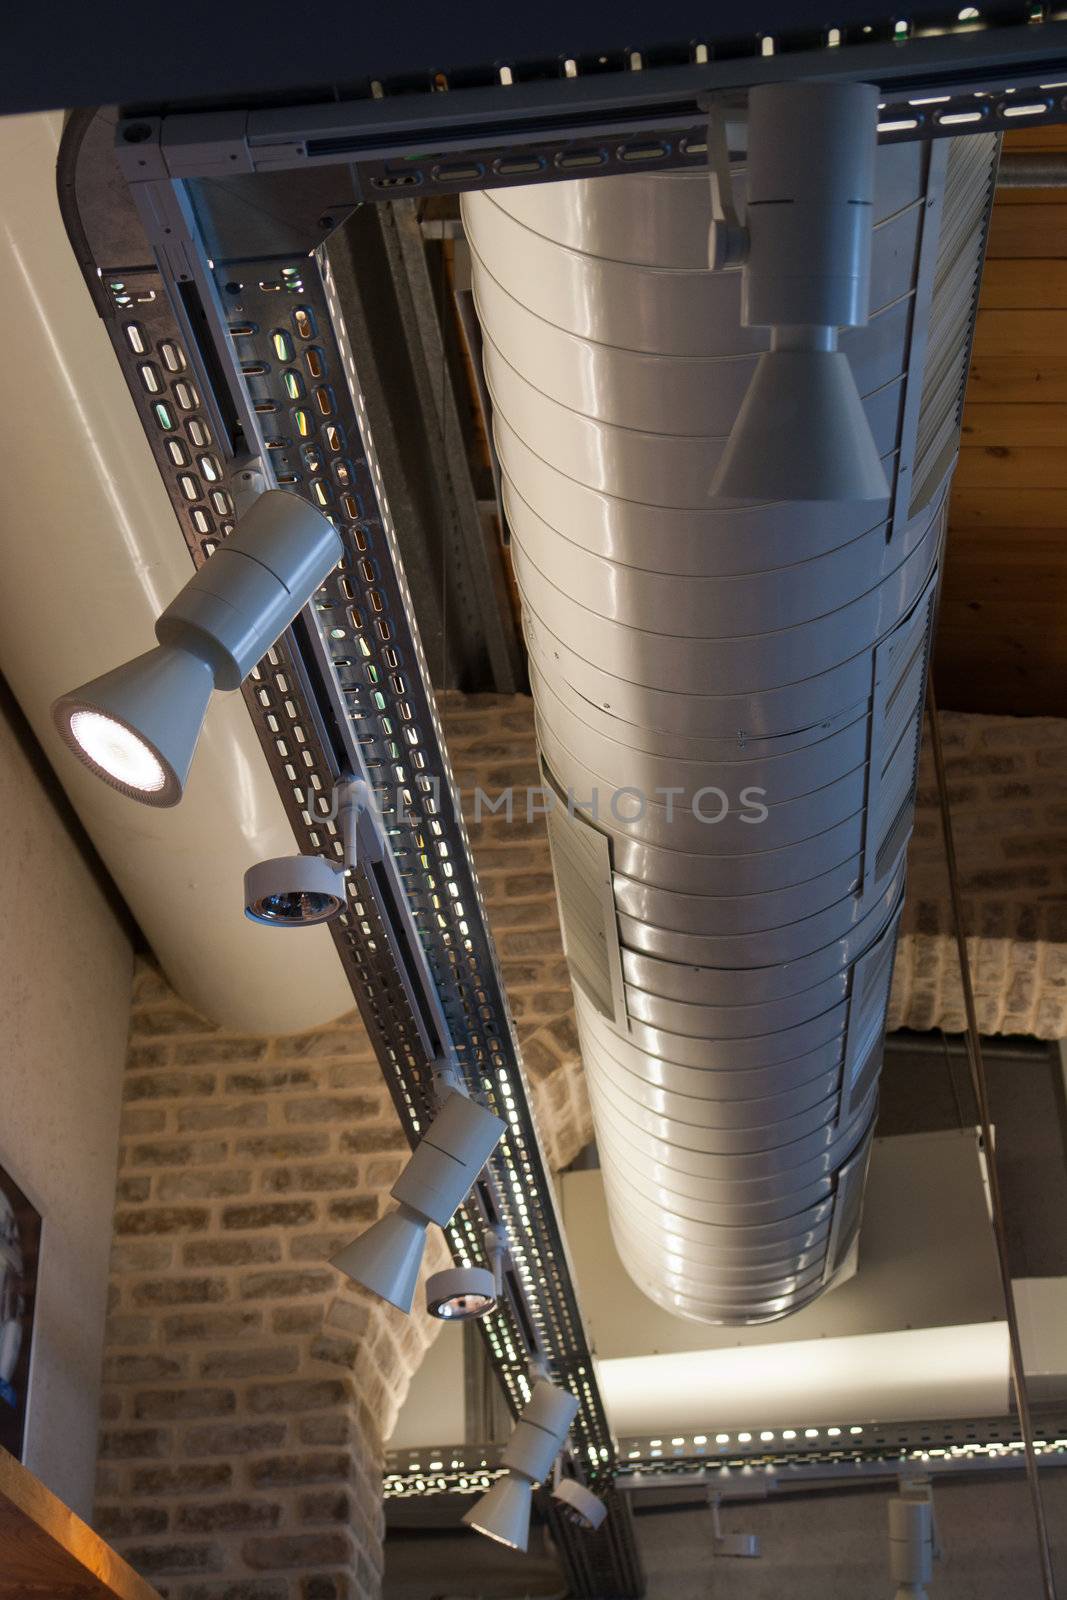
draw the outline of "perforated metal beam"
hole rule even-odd
[[[447,344],[453,300],[441,260],[434,278],[412,201],[394,205],[358,208],[330,238],[329,251],[338,297],[353,345],[360,350],[360,378],[372,428],[380,442],[383,474],[391,487],[397,531],[433,680],[436,686],[515,693],[527,686],[524,659],[508,595],[500,543],[487,536],[470,470],[455,382],[466,382],[458,353]]]
[[[624,1489],[731,1483],[743,1494],[745,1485],[773,1478],[788,1482],[824,1472],[860,1476],[873,1471],[920,1465],[924,1469],[950,1464],[962,1472],[977,1466],[1023,1466],[1023,1445],[1017,1416],[988,1417],[837,1425],[746,1433],[692,1434],[685,1437],[626,1436],[619,1440],[621,1471],[617,1481]],[[458,1445],[390,1451],[387,1462],[386,1497],[391,1502],[444,1494],[465,1495],[483,1487],[500,1469],[500,1445]],[[1038,1449],[1048,1464],[1067,1464],[1067,1409],[1050,1401],[1034,1407]]]
[[[290,102],[280,108],[233,107],[209,113],[126,116],[120,127],[120,155],[129,178],[209,178],[343,167],[361,200],[376,200],[644,170],[705,166],[707,105],[712,96],[740,99],[754,84],[798,77],[869,81],[881,86],[880,137],[887,141],[936,138],[1067,120],[1067,25],[1034,8],[1035,21],[1022,26],[967,26],[957,21],[923,32],[909,22],[777,37],[756,35],[717,48],[693,41],[666,54],[635,49],[595,60],[558,59],[526,77],[500,67],[450,83],[445,74],[397,86],[405,91],[391,95],[381,82],[364,85],[354,97]]]
[[[592,1484],[611,1484],[615,1451],[595,1379],[546,1167],[434,703],[390,509],[389,484],[379,459],[355,353],[349,340],[329,253],[279,252],[236,259],[207,255],[193,197],[179,184],[143,187],[133,216],[126,195],[92,164],[106,150],[83,118],[68,131],[61,185],[71,235],[126,378],[195,564],[205,561],[233,525],[234,499],[250,456],[265,462],[268,480],[305,496],[334,517],[346,556],[294,627],[255,669],[243,693],[302,851],[338,854],[341,846],[329,814],[333,783],[343,770],[363,775],[378,789],[389,843],[385,870],[354,875],[347,910],[332,924],[336,945],[410,1142],[415,1143],[433,1110],[433,1062],[446,1032],[469,1087],[502,1116],[508,1128],[471,1202],[458,1213],[446,1234],[457,1262],[480,1261],[485,1217],[506,1221],[512,1249],[511,1293],[482,1325],[495,1369],[515,1410],[528,1397],[527,1352],[533,1343],[543,1348],[555,1379],[571,1388],[581,1403],[571,1436]],[[611,1525],[582,1547],[581,1594],[639,1595],[643,1582],[632,1545]],[[96,255],[93,240],[121,240],[123,259]]]

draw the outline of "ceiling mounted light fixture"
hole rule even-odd
[[[591,1532],[599,1528],[607,1517],[607,1507],[603,1500],[575,1478],[560,1476],[552,1491],[553,1499],[558,1502],[565,1516],[575,1525],[584,1531]]]
[[[343,555],[341,540],[330,521],[306,501],[285,491],[269,490],[258,497],[230,536],[196,572],[156,622],[157,647],[56,700],[52,717],[65,743],[91,771],[124,794],[153,806],[168,807],[180,801],[212,691],[236,689],[313,595]]]
[[[432,1275],[426,1282],[427,1309],[430,1315],[442,1320],[463,1321],[483,1317],[495,1308],[497,1298],[493,1275],[488,1269],[477,1267],[450,1268]]]
[[[251,920],[271,927],[296,928],[311,926],[334,917],[346,904],[346,875],[360,863],[368,864],[382,861],[383,851],[380,817],[372,791],[364,780],[346,777],[334,787],[334,814],[339,826],[343,847],[342,857],[335,860],[320,856],[300,855],[272,858],[251,866],[244,875],[245,915]]]
[[[838,328],[863,326],[868,320],[879,90],[875,85],[803,81],[754,87],[749,94],[746,219],[743,227],[733,214],[728,174],[724,182],[721,119],[713,119],[708,141],[721,147],[713,163],[715,210],[709,246],[712,269],[743,264],[742,317],[743,325],[771,327],[771,348],[761,356],[711,483],[713,497],[743,500],[872,502],[888,498],[890,490],[846,353],[837,349]]]
[[[507,1470],[462,1518],[465,1523],[486,1536],[522,1552],[527,1548],[534,1487],[547,1478],[579,1408],[579,1401],[569,1392],[541,1378],[534,1386],[530,1398],[521,1413],[502,1456],[502,1461]]]
[[[426,1284],[427,1309],[429,1314],[442,1320],[460,1321],[483,1317],[494,1309],[503,1291],[503,1267],[508,1248],[507,1233],[503,1224],[497,1223],[485,1230],[483,1242],[490,1267],[463,1267],[447,1269],[428,1278]]]
[[[899,1583],[894,1600],[926,1600],[926,1586],[933,1576],[933,1561],[941,1556],[932,1500],[932,1486],[928,1479],[902,1477],[899,1484],[899,1493],[888,1501],[890,1564],[891,1577]]]
[[[445,1227],[473,1185],[505,1129],[505,1122],[457,1089],[449,1093],[391,1191],[398,1207],[377,1221],[333,1259],[332,1266],[407,1314],[411,1310],[430,1223]]]

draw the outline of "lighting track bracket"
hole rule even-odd
[[[557,1210],[444,743],[359,381],[358,354],[349,345],[328,243],[313,250],[270,250],[240,257],[212,254],[202,226],[205,198],[193,183],[155,172],[127,186],[99,181],[111,151],[92,113],[71,120],[61,157],[60,190],[71,238],[118,357],[195,564],[206,562],[233,525],[241,475],[255,458],[266,483],[304,496],[334,519],[345,555],[308,608],[253,671],[242,691],[301,850],[339,857],[343,846],[332,812],[334,783],[347,772],[374,789],[382,817],[383,861],[355,869],[346,908],[331,923],[337,948],[410,1144],[415,1145],[434,1112],[434,1061],[453,1055],[469,1091],[504,1119],[507,1130],[475,1190],[445,1232],[456,1263],[482,1263],[487,1222],[504,1221],[512,1244],[508,1291],[482,1325],[492,1363],[514,1411],[528,1398],[527,1355],[531,1337],[547,1356],[552,1376],[580,1401],[571,1435],[592,1483],[610,1487],[617,1462],[585,1335]],[[626,1505],[613,1499],[614,1516],[569,1559],[582,1595],[639,1595],[643,1584]],[[93,240],[123,240],[122,264],[94,250]]]

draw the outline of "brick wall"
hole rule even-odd
[[[943,738],[980,1028],[986,1034],[1030,1034],[1043,1038],[1067,1038],[1067,719],[996,717],[942,712]],[[950,911],[934,773],[929,748],[923,748],[916,821],[909,857],[908,891],[890,1009],[889,1026],[964,1031],[963,1003]]]
[[[97,1525],[140,1570],[176,1600],[371,1600],[381,1571],[379,1469],[382,1448],[412,1373],[439,1326],[417,1313],[410,1320],[342,1283],[326,1263],[330,1254],[381,1211],[406,1148],[362,1028],[355,1018],[286,1038],[234,1036],[217,1029],[181,1004],[152,966],[142,966],[135,985],[116,1214]],[[1067,722],[946,716],[945,727],[961,861],[976,928],[974,952],[983,1025],[990,1030],[1067,1035]],[[485,812],[471,836],[549,1158],[556,1167],[569,1161],[591,1136],[542,820],[525,821],[521,804],[513,821]],[[924,757],[907,911],[894,988],[892,1025],[961,1027],[932,774]],[[449,697],[444,708],[449,748],[469,809],[475,785],[489,792],[538,782],[529,700]],[[433,1266],[440,1265],[444,1246],[435,1233]]]
[[[237,1036],[216,1028],[180,1002],[152,964],[141,963],[134,990],[116,1207],[96,1525],[161,1592],[180,1600],[368,1600],[377,1592],[381,1566],[380,1466],[383,1445],[422,1353],[441,1327],[418,1310],[410,1319],[342,1281],[327,1264],[329,1256],[382,1212],[407,1148],[364,1031],[355,1014],[308,1033],[280,1038]],[[544,824],[488,814],[471,832],[548,1156],[555,1166],[567,1163],[592,1136],[555,909]],[[528,702],[491,698],[443,708],[457,779],[465,792],[536,781]],[[447,1264],[444,1241],[433,1229],[427,1271]]]
[[[444,697],[442,711],[447,742],[468,823],[472,847],[534,1100],[542,1142],[552,1168],[565,1167],[592,1137],[592,1122],[580,1061],[569,978],[563,954],[545,823],[539,815],[527,820],[524,791],[541,783],[535,752],[532,701],[527,697],[449,695]],[[512,820],[483,806],[480,821],[475,820],[474,794],[479,787],[492,799],[510,786],[517,792]]]
[[[115,1222],[96,1522],[99,1528],[162,1592],[188,1600],[327,1600],[375,1594],[381,1559],[380,1461],[383,1443],[424,1349],[439,1327],[418,1310],[410,1319],[342,1281],[326,1263],[330,1255],[380,1213],[407,1148],[362,1027],[353,1019],[287,1038],[234,1036],[214,1028],[176,999],[154,967],[143,965],[135,981]],[[434,1229],[428,1266],[445,1264],[444,1240]]]

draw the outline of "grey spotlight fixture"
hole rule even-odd
[[[875,501],[889,498],[889,487],[847,356],[837,348],[838,328],[863,326],[868,320],[879,89],[872,84],[802,81],[753,87],[749,95],[746,216],[743,228],[732,214],[729,185],[718,175],[710,254],[712,268],[743,263],[742,322],[771,328],[771,349],[761,356],[710,486],[713,496],[742,500]]]
[[[335,861],[322,856],[300,855],[267,859],[247,869],[244,879],[245,915],[252,921],[275,927],[297,928],[318,924],[337,914],[346,904],[346,875],[360,863],[381,862],[384,848],[373,793],[365,781],[346,776],[334,787],[334,810],[342,836],[343,856]]]
[[[607,1515],[607,1507],[603,1500],[573,1477],[560,1476],[552,1491],[552,1498],[558,1502],[563,1514],[575,1525],[584,1531],[596,1531],[603,1523]]]
[[[503,1265],[508,1249],[506,1228],[498,1222],[486,1230],[482,1238],[490,1268],[476,1267],[451,1268],[430,1276],[426,1283],[427,1311],[442,1320],[460,1321],[483,1317],[494,1309],[503,1291]]]
[[[477,1267],[447,1269],[428,1278],[426,1285],[427,1309],[430,1315],[442,1320],[463,1321],[484,1316],[494,1309],[497,1299],[493,1275],[488,1269]]]
[[[926,1600],[926,1586],[932,1579],[933,1561],[941,1556],[932,1498],[932,1486],[927,1478],[901,1479],[898,1495],[888,1500],[890,1560],[890,1575],[897,1583],[896,1600]]]
[[[172,806],[180,800],[212,691],[236,689],[316,591],[344,554],[340,538],[327,518],[304,500],[287,492],[272,489],[259,496],[228,537],[167,607],[156,622],[157,647],[56,700],[52,718],[66,744],[90,770],[120,792],[153,806]]]
[[[547,1478],[578,1410],[579,1402],[572,1394],[543,1379],[535,1383],[530,1399],[521,1413],[502,1456],[502,1461],[507,1470],[464,1516],[463,1521],[479,1532],[523,1553],[527,1547],[534,1486]]]
[[[459,1091],[450,1091],[391,1191],[398,1206],[375,1223],[331,1261],[339,1271],[406,1313],[411,1310],[430,1223],[445,1227],[472,1186],[507,1126],[500,1118]]]

